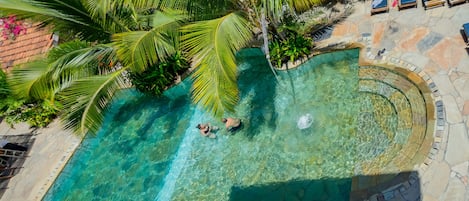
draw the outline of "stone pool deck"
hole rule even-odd
[[[469,22],[469,2],[449,8],[447,6],[424,10],[421,1],[417,1],[419,8],[411,8],[398,11],[397,7],[390,7],[389,13],[381,13],[370,16],[371,1],[354,2],[354,13],[345,20],[334,27],[331,38],[318,42],[318,46],[339,46],[350,43],[358,43],[364,46],[361,57],[367,62],[377,64],[386,64],[403,67],[417,73],[426,80],[433,92],[434,100],[444,104],[436,106],[435,117],[438,123],[435,127],[434,144],[425,162],[414,169],[419,174],[418,183],[410,182],[402,188],[395,189],[385,200],[421,200],[428,201],[441,200],[456,201],[469,200],[469,135],[468,131],[469,125],[469,51],[465,51],[465,45],[460,33],[462,24]],[[385,53],[380,56],[376,55],[378,51],[385,48]],[[419,188],[413,188],[412,183],[419,185]]]
[[[331,38],[317,44],[359,43],[364,45],[366,54],[362,55],[369,63],[388,63],[405,67],[420,74],[430,83],[435,95],[435,100],[442,100],[444,113],[435,114],[435,118],[441,118],[442,124],[436,126],[435,145],[425,163],[415,168],[419,175],[419,189],[411,186],[404,191],[396,190],[388,200],[460,201],[469,200],[469,120],[469,54],[464,48],[464,43],[459,31],[463,23],[469,22],[469,2],[449,8],[447,6],[424,10],[419,0],[417,8],[411,8],[399,11],[394,7],[390,7],[389,13],[383,13],[370,16],[370,1],[354,3],[355,12],[345,20],[334,27]],[[66,131],[61,130],[56,122],[47,128],[33,131],[23,124],[16,125],[13,130],[5,122],[1,122],[0,127],[0,135],[15,135],[33,132],[35,140],[21,171],[9,181],[8,186],[0,200],[10,201],[41,200],[49,187],[57,176],[80,142],[79,138]],[[383,48],[387,49],[381,57],[376,57],[377,52]]]

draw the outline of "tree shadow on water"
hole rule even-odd
[[[113,109],[118,110],[113,114],[111,122],[106,133],[116,135],[124,135],[127,129],[125,125],[137,121],[141,123],[136,129],[137,136],[130,138],[123,138],[122,140],[116,141],[114,146],[110,149],[120,152],[132,152],[134,148],[138,147],[140,143],[145,142],[150,135],[161,135],[156,138],[164,139],[176,136],[175,132],[180,132],[175,128],[179,128],[181,123],[180,119],[190,108],[190,100],[187,96],[169,97],[163,96],[159,97],[149,96],[140,96],[132,97],[127,100],[121,105]],[[169,128],[169,134],[160,130],[155,130],[151,128],[157,124],[165,124],[164,127]],[[144,115],[145,112],[149,114]]]
[[[283,182],[263,184],[250,186],[232,186],[229,201],[292,201],[296,200],[307,201],[352,201],[373,200],[377,201],[394,200],[422,201],[422,197],[418,172],[413,171],[411,172],[404,172],[393,174],[369,175],[360,175],[349,178],[326,178],[314,180],[295,180]]]
[[[239,85],[241,102],[249,105],[247,113],[247,117],[243,117],[244,129],[249,131],[245,134],[250,138],[252,138],[259,134],[264,125],[273,130],[276,130],[276,125],[277,115],[274,103],[276,91],[276,79],[271,71],[265,58],[260,49],[254,48],[246,49],[239,52],[237,56],[239,69],[238,84]]]

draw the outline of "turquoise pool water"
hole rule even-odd
[[[105,123],[97,136],[86,138],[46,195],[44,200],[225,200],[259,200],[278,195],[261,193],[278,184],[303,184],[309,186],[301,193],[294,195],[302,197],[314,195],[316,200],[348,200],[351,181],[347,179],[339,179],[332,185],[329,178],[348,178],[362,173],[362,165],[373,160],[393,144],[405,142],[406,133],[400,133],[399,139],[390,137],[399,131],[396,114],[387,100],[381,97],[359,92],[358,62],[358,50],[350,50],[320,55],[309,61],[299,68],[279,73],[280,82],[276,82],[259,49],[246,49],[239,53],[239,71],[240,101],[233,116],[241,118],[244,127],[233,135],[223,130],[218,131],[216,140],[201,137],[195,127],[200,122],[210,122],[222,128],[222,123],[191,104],[189,96],[190,80],[186,81],[168,91],[160,98],[145,97],[132,90],[125,90],[113,104],[106,116]],[[297,124],[300,117],[308,114],[312,116],[313,122],[310,128],[299,129]],[[244,192],[240,189],[265,185],[248,198],[234,192]],[[381,112],[379,121],[375,119],[377,106]]]

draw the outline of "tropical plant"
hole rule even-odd
[[[129,76],[133,86],[139,91],[148,94],[158,96],[162,94],[168,87],[176,82],[178,76],[180,76],[186,71],[189,66],[187,61],[181,55],[181,51],[167,58],[167,61],[161,62],[148,67],[147,69],[140,73],[136,73],[130,72]]]
[[[38,3],[38,1],[6,1],[0,0],[0,7],[5,12],[14,13],[19,17],[33,17],[61,29],[68,29],[79,38],[91,41],[89,42],[73,41],[65,43],[51,50],[45,60],[29,63],[24,68],[14,69],[9,80],[18,96],[33,99],[48,100],[55,104],[57,100],[64,105],[62,119],[65,127],[73,129],[77,133],[84,134],[90,131],[94,133],[98,130],[103,118],[103,112],[116,91],[125,86],[124,79],[126,72],[142,72],[148,67],[160,61],[164,61],[167,56],[175,53],[175,42],[178,36],[175,32],[179,26],[178,21],[182,20],[183,15],[169,10],[164,12],[157,10],[153,11],[143,1],[128,5],[131,1],[115,3],[88,1],[51,1]]]
[[[10,88],[7,83],[6,76],[4,72],[0,70],[0,117],[12,126],[14,123],[23,122],[28,122],[31,127],[45,127],[56,117],[59,110],[58,108],[50,102],[46,100],[35,100],[22,98],[14,96],[11,92]]]
[[[280,68],[282,65],[288,61],[293,62],[301,58],[308,56],[313,45],[312,39],[303,36],[295,32],[288,32],[285,39],[277,38],[272,41],[269,45],[269,47],[272,51],[271,52],[271,59],[274,63],[276,67]]]
[[[103,118],[102,114],[116,90],[124,86],[123,79],[126,72],[141,73],[163,61],[179,50],[185,51],[195,69],[192,75],[193,82],[192,99],[216,116],[222,116],[224,112],[233,111],[238,99],[235,52],[249,44],[258,31],[252,32],[252,30],[261,30],[264,41],[264,49],[268,59],[269,55],[267,44],[267,24],[277,26],[281,21],[285,7],[293,12],[306,10],[321,0],[254,0],[250,1],[240,0],[235,1],[221,0],[130,0],[108,1],[86,0],[0,0],[0,11],[7,14],[14,14],[20,18],[30,18],[52,26],[61,33],[73,35],[80,39],[88,41],[91,46],[86,47],[74,45],[69,45],[70,50],[53,60],[49,59],[40,67],[29,69],[20,69],[12,79],[16,81],[16,91],[21,90],[27,95],[52,101],[57,99],[63,103],[64,107],[62,118],[67,128],[71,128],[78,133],[85,134],[88,130],[96,133]]]
[[[284,47],[285,55],[289,57],[290,62],[293,62],[298,59],[305,56],[309,55],[310,51],[312,47],[312,41],[310,38],[306,38],[301,35],[297,34],[296,35],[294,31],[293,33],[290,33],[287,39],[288,40],[283,41]]]
[[[285,55],[284,48],[282,48],[282,42],[281,44],[280,40],[274,40],[269,44],[269,48],[271,51],[271,60],[277,68],[280,68],[285,61]]]
[[[0,116],[4,117],[5,121],[11,125],[20,122],[26,122],[32,127],[44,127],[53,121],[56,117],[58,112],[58,108],[54,105],[47,101],[33,103],[29,103],[25,102],[25,99],[6,98],[0,105]]]

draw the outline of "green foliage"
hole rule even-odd
[[[7,81],[7,77],[5,73],[0,70],[0,117],[4,118],[6,122],[12,125],[19,122],[27,122],[32,127],[44,127],[48,125],[57,115],[58,111],[57,107],[52,103],[48,101],[29,102],[24,98],[20,98],[13,96]]]
[[[274,39],[269,45],[271,60],[274,65],[279,68],[283,65],[281,64],[288,62],[288,61],[293,62],[303,57],[308,56],[313,45],[312,39],[303,36],[295,32],[288,32],[286,39]]]
[[[9,87],[7,83],[6,75],[1,69],[0,71],[0,100],[4,99],[5,98],[9,95],[10,91]]]
[[[236,63],[235,56],[236,52],[247,45],[252,38],[251,25],[244,17],[243,12],[234,12],[220,18],[206,21],[201,21],[187,25],[182,28],[182,46],[188,50],[188,55],[193,61],[192,65],[197,67],[192,75],[193,80],[192,91],[192,98],[194,102],[199,104],[206,110],[210,112],[216,117],[222,117],[225,112],[233,112],[239,99],[239,91],[237,85]]]
[[[286,6],[292,11],[305,11],[320,0],[225,1],[221,0],[159,0],[155,1],[137,0],[107,1],[89,0],[71,0],[67,1],[47,0],[0,0],[0,12],[14,15],[22,19],[28,18],[45,26],[49,25],[63,36],[68,35],[70,39],[79,39],[85,42],[72,41],[68,44],[59,46],[52,50],[49,58],[40,62],[34,62],[13,73],[13,78],[8,80],[12,90],[27,101],[32,102],[38,106],[12,107],[9,111],[24,111],[30,116],[35,116],[33,111],[45,111],[46,117],[50,108],[42,108],[43,100],[62,102],[64,110],[61,117],[66,128],[70,128],[83,136],[89,131],[96,133],[103,119],[103,113],[115,92],[125,86],[123,82],[124,72],[131,72],[132,83],[140,90],[159,94],[174,82],[175,75],[180,73],[178,67],[187,67],[186,61],[176,65],[168,57],[179,51],[185,52],[194,69],[193,77],[192,96],[193,100],[215,116],[222,117],[224,112],[233,112],[239,99],[235,53],[252,42],[254,26],[258,26],[261,16],[265,15],[272,26],[280,22]],[[280,41],[281,58],[294,59],[304,54],[310,49],[297,44],[307,41],[294,38],[286,44],[294,43],[294,48],[285,48],[284,42]]]
[[[28,103],[23,99],[16,99],[12,97],[7,98],[2,100],[0,104],[0,116],[3,116],[7,123],[11,125],[21,122],[26,122],[32,127],[44,127],[51,123],[57,115],[58,111],[57,107],[53,103],[46,101],[41,102],[43,103]]]
[[[157,96],[162,94],[168,87],[174,83],[178,76],[185,72],[189,66],[187,60],[183,58],[180,52],[178,52],[170,57],[164,62],[160,62],[147,68],[146,70],[141,73],[130,73],[131,82],[135,86],[137,90],[143,93]]]

